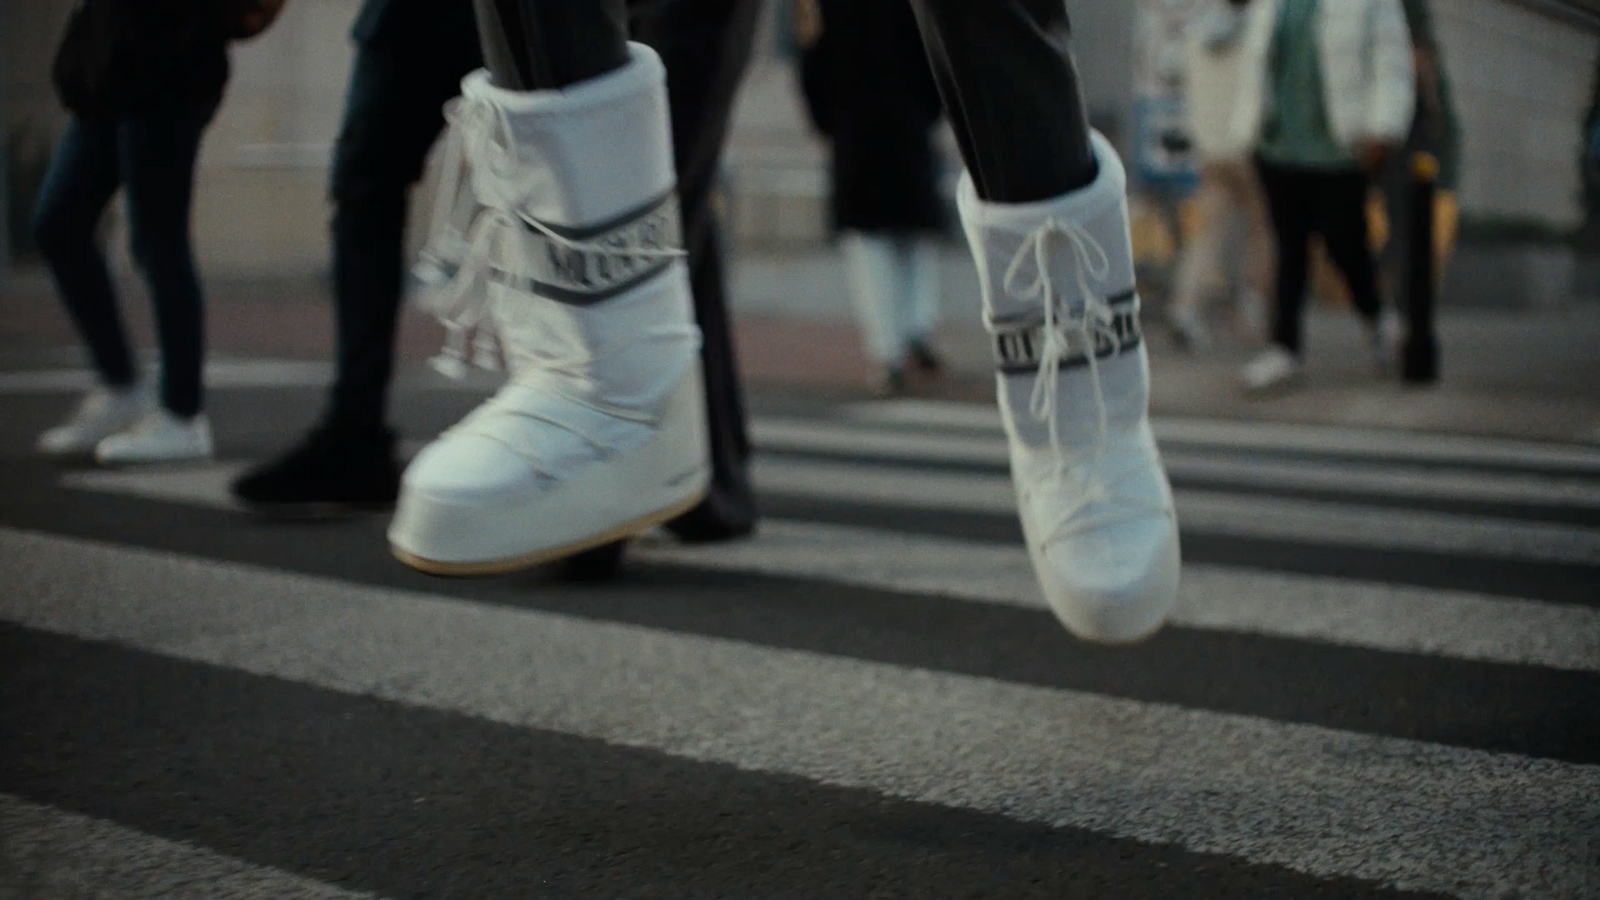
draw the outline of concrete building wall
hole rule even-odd
[[[235,79],[202,153],[195,219],[198,252],[207,275],[314,274],[327,268],[327,164],[352,55],[347,33],[359,0],[291,0],[281,20],[263,37],[234,50]],[[1587,105],[1600,39],[1498,0],[1439,0],[1434,6],[1465,129],[1463,207],[1468,214],[1539,219],[1558,227],[1574,226],[1581,217],[1577,160],[1580,120]],[[808,133],[788,73],[776,51],[781,6],[775,2],[747,89],[741,98],[729,168],[736,228],[746,239],[813,240],[822,234],[823,150]],[[0,9],[5,124],[14,168],[46,157],[63,121],[48,82],[49,62],[72,0],[3,0]],[[1125,136],[1132,117],[1133,3],[1079,0],[1071,4],[1089,108],[1099,123]]]
[[[325,270],[328,256],[326,187],[328,155],[336,130],[352,53],[347,34],[359,0],[292,0],[269,32],[232,50],[233,74],[223,106],[206,135],[199,162],[193,232],[202,270],[206,275],[311,274]],[[5,0],[0,6],[6,74],[5,113],[13,166],[29,167],[48,155],[65,121],[49,82],[49,65],[73,0]],[[120,267],[128,266],[122,240],[113,240],[110,248]],[[116,238],[122,233],[119,210],[112,208],[111,229]]]
[[[1520,7],[1493,0],[1437,0],[1433,3],[1440,40],[1463,128],[1463,174],[1461,192],[1463,211],[1467,215],[1537,220],[1558,228],[1573,228],[1583,220],[1579,158],[1583,120],[1591,99],[1600,38]]]

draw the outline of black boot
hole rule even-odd
[[[232,494],[241,504],[256,512],[295,515],[315,515],[392,509],[399,491],[401,467],[395,456],[395,436],[384,427],[357,429],[324,423],[282,457],[248,471],[232,485]]]

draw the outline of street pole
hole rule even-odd
[[[1405,305],[1408,317],[1408,331],[1403,353],[1402,379],[1409,384],[1433,384],[1439,377],[1439,350],[1434,325],[1434,312],[1438,280],[1435,274],[1435,205],[1440,167],[1438,159],[1430,153],[1419,152],[1410,159],[1410,204],[1402,214],[1409,216],[1409,242],[1405,249]]]

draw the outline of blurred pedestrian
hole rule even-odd
[[[1272,274],[1274,248],[1271,222],[1252,155],[1255,146],[1230,126],[1235,115],[1242,69],[1247,0],[1216,0],[1191,29],[1186,46],[1185,75],[1188,130],[1200,169],[1200,185],[1195,197],[1193,235],[1180,260],[1167,319],[1179,348],[1202,349],[1210,342],[1203,316],[1206,300],[1232,288],[1241,330],[1256,340],[1261,336]],[[1236,224],[1243,227],[1239,253],[1230,252]]]
[[[1245,49],[1248,76],[1240,84],[1240,113],[1232,120],[1241,137],[1257,145],[1257,160],[1277,238],[1276,314],[1271,346],[1245,368],[1242,375],[1246,388],[1260,391],[1296,381],[1302,374],[1302,313],[1308,278],[1310,238],[1320,235],[1349,289],[1354,304],[1368,330],[1377,366],[1388,368],[1398,336],[1382,311],[1365,207],[1368,185],[1410,131],[1415,99],[1415,79],[1411,44],[1400,0],[1251,0],[1246,26]]]
[[[874,367],[874,390],[883,395],[901,394],[908,386],[908,369],[936,375],[943,366],[932,344],[939,306],[938,238],[945,221],[937,188],[938,166],[932,131],[942,115],[942,107],[913,14],[905,0],[802,0],[797,9],[797,31],[802,43],[801,84],[816,129],[829,139],[831,152],[831,221],[840,241],[857,318]]]
[[[1583,145],[1581,152],[1581,166],[1586,216],[1585,223],[1580,234],[1589,248],[1600,248],[1600,60],[1597,60],[1597,67],[1591,91],[1591,103],[1584,121]]]
[[[1411,40],[1416,77],[1415,114],[1402,152],[1395,155],[1383,172],[1382,183],[1387,230],[1383,242],[1383,266],[1387,283],[1394,287],[1402,283],[1404,254],[1410,242],[1409,200],[1414,179],[1412,159],[1417,152],[1431,154],[1439,163],[1435,209],[1435,273],[1442,275],[1456,231],[1458,208],[1455,198],[1460,172],[1461,134],[1449,80],[1433,25],[1433,18],[1430,0],[1402,0]]]
[[[84,0],[72,14],[53,63],[53,83],[71,117],[43,182],[33,224],[36,239],[62,300],[91,356],[98,380],[66,422],[40,436],[38,449],[54,456],[93,452],[102,464],[203,460],[213,453],[212,436],[203,409],[203,300],[190,243],[190,217],[195,165],[203,132],[218,108],[229,76],[228,41],[257,34],[272,20],[282,2],[215,2],[211,0]],[[94,233],[106,207],[117,190],[124,190],[132,256],[143,274],[153,302],[161,360],[159,393],[145,386],[125,335],[111,278]]]
[[[443,105],[460,92],[463,77],[483,64],[472,4],[463,0],[365,0],[352,32],[358,49],[333,165],[333,251],[338,345],[335,381],[320,423],[286,454],[246,473],[232,488],[236,499],[258,511],[348,510],[392,507],[399,490],[401,468],[386,410],[402,291],[404,230],[408,190],[422,175],[428,152],[444,128]],[[634,4],[633,34],[658,49],[671,71],[670,90],[681,210],[702,347],[714,484],[708,499],[666,526],[683,540],[721,540],[747,534],[755,527],[756,511],[747,472],[749,445],[725,302],[720,236],[712,205],[714,183],[734,94],[745,67],[760,0],[720,0],[696,3]]]

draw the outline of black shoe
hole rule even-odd
[[[943,372],[944,366],[942,358],[934,351],[929,343],[923,340],[916,340],[911,342],[908,348],[908,359],[917,370],[928,375],[937,375]]]
[[[401,467],[395,457],[395,437],[385,429],[352,429],[323,424],[282,457],[248,471],[231,485],[234,498],[255,512],[286,515],[322,515],[361,511],[380,511],[394,507],[399,492]]]
[[[751,535],[756,531],[759,515],[744,452],[730,447],[723,452],[712,454],[713,476],[709,493],[703,501],[683,514],[665,524],[665,528],[682,542],[690,544],[716,543],[741,539]]]
[[[752,535],[757,527],[758,517],[753,498],[744,484],[735,489],[722,485],[713,485],[712,491],[705,500],[682,515],[666,523],[665,528],[682,542],[690,544],[717,543],[736,540]]]
[[[555,566],[556,578],[561,582],[595,584],[609,582],[619,577],[629,541],[623,540],[600,546],[561,560]]]

